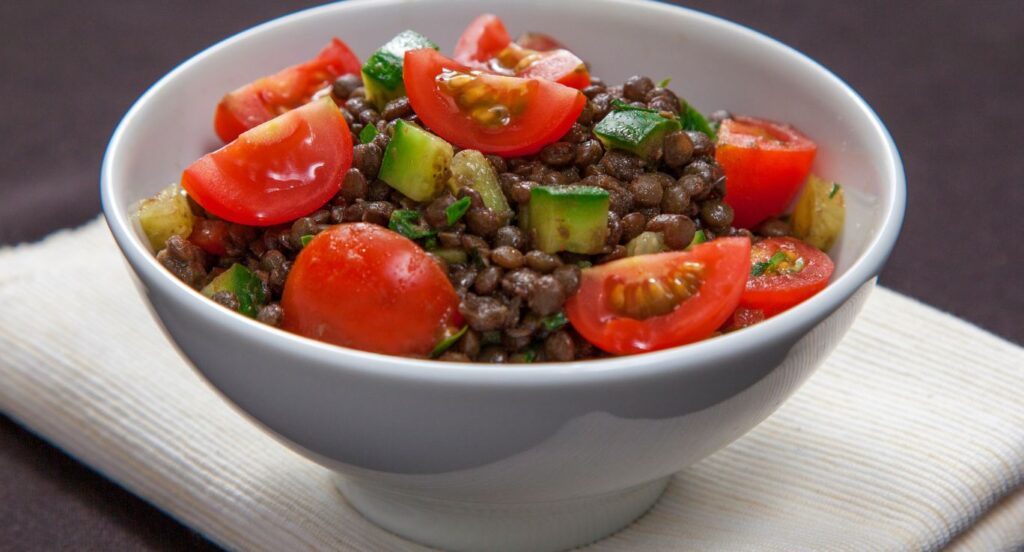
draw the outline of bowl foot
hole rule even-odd
[[[349,503],[370,521],[391,532],[416,542],[446,550],[531,551],[552,551],[569,549],[596,541],[621,529],[645,513],[658,500],[668,483],[668,477],[623,490],[596,496],[533,504],[515,504],[451,501],[408,495],[338,476],[335,483]]]

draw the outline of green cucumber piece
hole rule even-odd
[[[453,193],[457,194],[459,189],[463,187],[470,187],[479,193],[485,206],[489,208],[506,221],[510,219],[513,213],[499,184],[497,174],[491,164],[483,154],[476,150],[461,150],[451,159],[449,186]]]
[[[263,288],[262,282],[258,276],[243,265],[235,263],[227,270],[216,277],[205,287],[201,290],[202,294],[208,297],[213,297],[217,292],[228,291],[234,294],[239,303],[238,312],[252,318],[257,316],[259,308],[266,300]]]
[[[447,226],[452,226],[458,222],[466,213],[469,209],[471,204],[471,199],[468,197],[464,197],[449,205],[445,210]]]
[[[703,229],[698,229],[695,233],[694,237],[687,249],[691,248],[695,246],[706,242],[707,240],[706,235]]]
[[[136,216],[142,230],[154,251],[158,251],[166,247],[166,242],[171,236],[175,235],[187,238],[192,232],[194,221],[194,216],[189,206],[188,201],[179,185],[175,183],[168,186],[152,197],[144,200],[140,203],[136,212]]]
[[[645,231],[634,238],[627,243],[627,256],[633,256],[658,253],[670,250],[666,245],[663,233],[659,232]]]
[[[589,186],[570,185],[566,186],[537,186],[532,189],[528,212],[530,231],[535,247],[547,253],[563,251],[585,254],[595,254],[601,252],[607,238],[608,230],[609,194],[605,189]]]
[[[404,55],[406,51],[426,48],[439,49],[437,45],[425,37],[411,30],[407,30],[400,33],[372,54],[363,66],[361,71],[366,93],[366,99],[374,104],[379,111],[390,101],[405,95],[405,90],[403,82],[403,65]]]
[[[423,202],[433,199],[442,191],[448,179],[450,163],[454,154],[453,147],[442,139],[406,121],[399,119],[394,129],[394,133],[385,150],[378,177],[389,185],[415,201]]]
[[[440,248],[429,251],[443,260],[450,265],[465,264],[468,262],[468,256],[464,249],[450,248]]]
[[[605,147],[628,151],[642,158],[649,159],[659,149],[666,134],[681,129],[680,121],[674,119],[666,118],[655,112],[643,109],[624,108],[612,111],[594,127],[593,132]]]
[[[373,140],[379,133],[378,129],[373,124],[368,124],[360,131],[359,135],[359,139],[361,144],[367,144],[373,141]]]

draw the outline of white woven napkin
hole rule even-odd
[[[767,421],[735,443],[677,475],[654,510],[628,528],[592,547],[596,550],[917,550],[922,549],[1011,550],[1024,544],[1024,349],[892,291],[878,288],[842,344],[802,389]],[[421,549],[366,522],[336,493],[326,470],[283,448],[228,407],[181,359],[150,317],[103,222],[97,220],[81,229],[59,233],[41,243],[0,251],[0,410],[115,481],[227,548],[261,550],[336,549],[369,550],[417,550]]]

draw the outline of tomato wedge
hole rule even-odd
[[[685,251],[635,256],[583,270],[580,289],[566,302],[565,311],[574,328],[586,339],[601,349],[614,354],[626,354],[657,350],[693,342],[708,337],[728,319],[737,306],[750,270],[750,240],[746,238],[719,238]]]
[[[181,185],[193,199],[209,212],[222,219],[251,226],[268,226],[291,221],[315,210],[332,198],[340,189],[343,177],[351,164],[353,151],[350,131],[340,111],[331,99],[323,98],[291,111],[243,133],[234,141],[192,163],[182,174]]]
[[[225,95],[217,107],[214,120],[215,131],[224,142],[229,142],[245,131],[310,101],[314,94],[344,74],[359,74],[361,67],[359,60],[347,45],[335,37],[314,59],[282,70],[273,75],[258,79]]]
[[[716,158],[727,176],[725,201],[734,209],[733,225],[737,227],[752,228],[769,217],[781,214],[792,201],[809,174],[817,149],[816,144],[792,126],[748,117],[738,117],[722,121],[717,135]]]
[[[500,18],[492,14],[484,14],[472,21],[460,37],[455,48],[454,60],[475,69],[482,69],[509,76],[545,79],[578,89],[582,89],[590,84],[589,73],[583,61],[547,35],[536,33],[528,33],[519,38],[521,42],[513,42]]]
[[[461,316],[458,311],[459,298],[443,270],[413,241],[378,225],[366,223],[350,223],[335,226],[319,234],[305,246],[294,262],[286,282],[282,300],[284,311],[283,328],[296,334],[347,347],[384,354],[426,356],[442,338],[461,325]]]
[[[825,253],[795,238],[768,238],[753,245],[751,252],[752,270],[740,300],[741,307],[763,311],[765,317],[769,317],[784,311],[814,295],[825,287],[834,270],[833,262]]]
[[[409,100],[418,117],[436,134],[460,147],[510,157],[535,153],[548,144],[556,141],[567,132],[584,108],[587,99],[577,90],[542,79],[530,79],[493,75],[471,70],[431,49],[407,51],[404,60],[403,78]]]

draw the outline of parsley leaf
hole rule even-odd
[[[829,193],[828,196],[829,199],[832,199],[836,194],[839,190],[841,186],[837,183],[833,183],[833,184]]]
[[[656,86],[659,88],[665,88],[669,85],[672,80],[672,77],[667,77],[658,82]]]
[[[437,358],[458,341],[468,330],[468,324],[453,334],[446,337],[441,340],[430,353],[430,358]]]
[[[787,259],[787,255],[781,251],[777,251],[769,260],[756,263],[751,267],[751,276],[755,277],[763,275],[767,271],[768,271]]]
[[[309,243],[314,237],[315,236],[311,234],[307,234],[302,236],[301,236],[300,240],[303,247],[307,246]]]
[[[705,117],[690,104],[686,102],[685,108],[681,117],[683,129],[693,131],[700,131],[710,137],[713,142],[717,139],[716,134]]]
[[[569,322],[563,311],[559,311],[542,319],[542,324],[546,330],[552,332],[556,331],[564,326]]]
[[[388,228],[410,239],[414,240],[435,235],[436,231],[418,224],[420,217],[418,212],[414,210],[400,209],[392,212],[389,222]]]
[[[470,207],[471,203],[470,197],[463,197],[450,205],[445,209],[446,219],[449,226],[453,225],[463,217]]]

